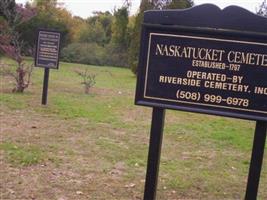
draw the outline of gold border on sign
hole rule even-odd
[[[146,69],[145,79],[144,90],[144,98],[158,100],[162,100],[171,102],[175,102],[194,105],[198,105],[212,107],[224,108],[229,109],[243,111],[253,112],[267,114],[267,111],[263,111],[248,109],[239,108],[227,106],[215,105],[210,104],[202,103],[191,102],[178,100],[149,96],[146,95],[147,86],[148,70],[150,58],[151,44],[151,39],[153,35],[160,36],[170,37],[183,38],[187,38],[201,40],[217,41],[224,42],[235,43],[239,43],[253,45],[267,46],[267,43],[262,43],[245,41],[233,40],[226,39],[212,38],[203,37],[191,36],[180,35],[170,34],[154,33],[150,33],[149,36],[149,40],[147,56]]]

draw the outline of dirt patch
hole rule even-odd
[[[77,130],[73,127],[77,126],[77,120],[73,121],[67,121],[60,119],[56,119],[49,116],[43,116],[37,113],[30,111],[19,111],[11,112],[2,108],[1,113],[1,142],[10,142],[16,144],[30,144],[39,145],[41,149],[45,152],[47,156],[45,160],[36,165],[23,167],[24,166],[14,166],[7,161],[4,157],[4,152],[1,152],[1,175],[0,186],[1,199],[55,199],[59,200],[86,199],[138,199],[142,195],[138,192],[132,192],[133,188],[125,188],[125,183],[124,176],[127,175],[127,168],[124,162],[118,162],[113,165],[102,157],[102,155],[97,152],[98,148],[95,143],[94,136],[98,130],[88,130],[86,135],[83,129]],[[81,119],[80,124],[85,130],[89,122]],[[92,137],[88,137],[91,131]],[[111,128],[107,126],[106,131]],[[122,130],[117,130],[122,133]]]

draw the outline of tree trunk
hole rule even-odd
[[[28,84],[25,84],[25,74],[26,74],[23,68],[21,67],[20,66],[17,70],[17,79],[16,88],[13,89],[13,92],[22,93],[23,93],[25,88],[27,88]]]
[[[86,86],[85,84],[85,94],[89,94],[90,88],[90,86]]]

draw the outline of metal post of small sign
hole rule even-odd
[[[46,105],[47,103],[48,90],[49,72],[50,69],[58,69],[59,61],[60,42],[61,38],[61,33],[57,31],[48,30],[40,29],[39,31],[38,29],[38,34],[37,41],[35,59],[35,66],[37,67],[41,67],[45,68],[44,73],[43,87],[42,98],[42,105]]]
[[[258,189],[260,178],[261,171],[265,145],[267,130],[267,122],[261,121],[257,121],[256,123],[256,127],[254,139],[252,154],[248,179],[247,188],[246,193],[245,200],[256,200],[257,198]]]
[[[163,130],[164,126],[165,110],[161,108],[154,107],[153,110],[152,117],[152,121],[150,135],[150,140],[148,158],[146,177],[144,196],[144,200],[155,200],[156,198],[157,183],[160,160],[161,149],[162,143]]]
[[[42,104],[45,105],[47,104],[47,98],[48,90],[49,74],[49,68],[45,68],[44,71],[44,76],[43,85],[42,100]]]

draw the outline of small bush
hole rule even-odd
[[[82,80],[81,85],[82,83],[85,87],[85,93],[88,94],[89,94],[90,88],[95,85],[96,81],[95,80],[96,75],[94,74],[89,74],[91,73],[87,70],[83,71],[85,72],[76,71],[76,72],[80,77],[81,75]]]
[[[33,64],[31,65],[29,65],[25,62],[17,63],[17,66],[15,70],[14,67],[14,66],[0,61],[0,75],[4,76],[8,76],[12,77],[15,83],[15,87],[13,88],[12,92],[19,93],[23,93],[25,89],[29,87],[31,79],[31,77],[33,69]]]

